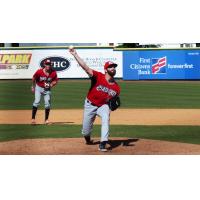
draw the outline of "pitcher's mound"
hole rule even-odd
[[[99,139],[95,138],[93,145],[86,145],[83,138],[64,138],[60,139],[30,139],[18,140],[6,142],[0,142],[0,154],[8,154],[6,155],[12,154],[17,155],[21,154],[26,155],[59,155],[63,154],[68,155],[111,155],[122,155],[120,154],[129,155],[136,154],[141,155],[145,155],[149,154],[153,155],[166,154],[170,155],[179,154],[200,154],[200,145],[188,144],[182,143],[151,140],[142,139],[124,138],[112,138],[108,145],[108,152],[100,152],[98,149]]]

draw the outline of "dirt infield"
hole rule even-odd
[[[110,123],[113,125],[200,125],[200,109],[120,109],[111,113],[111,118]],[[67,110],[52,110],[50,116],[50,122],[57,124],[82,124],[82,120],[83,110],[81,109],[69,109]],[[31,118],[31,110],[0,110],[0,124],[30,124]],[[39,110],[37,114],[37,123],[40,124],[44,122],[44,111]],[[100,120],[98,117],[94,124],[100,124]]]
[[[98,145],[99,141],[95,138],[94,145],[85,145],[85,144],[82,138],[67,138],[63,139],[30,139],[20,140],[5,142],[0,142],[0,155],[8,155],[12,154],[17,155],[62,155],[60,154],[69,155],[129,155],[177,155],[196,154],[200,154],[200,145],[195,145],[173,142],[160,141],[139,139],[123,138],[112,138],[109,146],[109,151],[104,153],[98,151]]]
[[[21,154],[26,155],[56,155],[60,154],[73,155],[99,155],[104,154],[98,151],[98,139],[95,139],[95,144],[90,146],[84,144],[83,138],[64,138],[62,139],[32,139],[18,140],[0,143],[0,155],[6,154],[8,155],[12,154],[17,155]],[[200,125],[200,109],[119,109],[111,114],[111,124],[116,125]],[[111,154],[118,155],[116,154],[135,155],[133,154],[142,155],[173,155],[200,154],[200,145],[188,144],[173,142],[171,142],[139,139],[117,138],[112,138],[110,149],[105,155]],[[52,110],[50,116],[50,121],[54,124],[82,124],[82,119],[83,109],[76,109],[74,110],[70,109],[68,110]],[[31,110],[0,110],[0,124],[30,124]],[[44,115],[44,111],[39,110],[37,116],[37,123],[39,124],[43,123]],[[100,124],[100,120],[98,117],[95,124]]]

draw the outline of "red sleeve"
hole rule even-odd
[[[117,91],[117,95],[119,96],[120,95],[120,91],[121,91],[120,87],[117,83],[117,88],[118,86]]]
[[[118,96],[120,95],[120,89],[119,87]]]
[[[121,91],[120,85],[119,88],[119,95]]]
[[[99,74],[100,72],[93,70],[92,69],[93,73],[93,76],[91,77],[96,78]]]
[[[34,73],[33,78],[37,79],[39,74],[39,70],[38,70]]]

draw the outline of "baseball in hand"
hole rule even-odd
[[[69,47],[70,50],[74,49],[74,47],[75,46],[71,45]]]

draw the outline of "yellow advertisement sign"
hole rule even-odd
[[[30,62],[32,54],[0,54],[0,69],[28,69]]]

